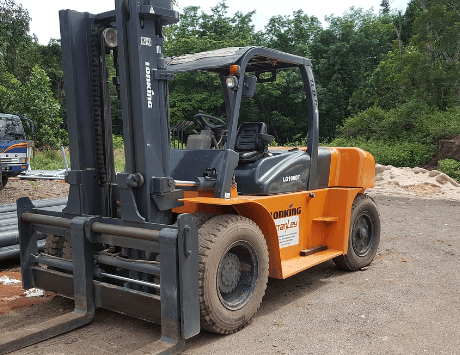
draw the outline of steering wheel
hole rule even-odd
[[[208,115],[200,112],[193,117],[193,122],[198,125],[199,125],[204,129],[206,128],[212,130],[212,131],[216,130],[220,130],[226,128],[226,123],[222,120],[221,119],[214,116]],[[213,121],[217,123],[218,124],[213,124],[209,121]]]

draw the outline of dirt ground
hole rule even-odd
[[[27,196],[32,200],[47,199],[49,198],[64,197],[68,195],[69,187],[64,181],[42,180],[23,180],[11,178],[10,179],[7,184],[0,192],[0,205],[3,204],[14,203],[18,198]]]
[[[43,293],[43,290],[32,289],[28,291],[24,291],[20,282],[21,278],[20,270],[10,270],[2,271],[0,268],[0,315],[9,313],[14,310],[39,304],[47,301],[53,298],[55,295],[51,293]]]
[[[366,270],[351,273],[338,270],[331,261],[284,280],[270,280],[261,308],[250,325],[238,333],[221,337],[204,331],[187,342],[183,355],[202,354],[400,354],[459,354],[460,344],[460,238],[458,232],[460,224],[460,200],[453,194],[435,189],[430,193],[414,191],[394,184],[387,184],[404,174],[394,170],[392,181],[381,180],[378,187],[369,191],[379,206],[382,223],[381,245],[374,261]],[[97,310],[94,322],[82,328],[19,351],[12,354],[125,354],[145,346],[161,337],[159,326],[105,310]],[[43,303],[0,315],[0,329],[10,331],[45,320],[72,310],[72,302],[60,297],[48,298]],[[0,265],[0,278],[3,272],[18,270],[17,261]]]

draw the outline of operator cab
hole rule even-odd
[[[14,115],[0,113],[0,141],[9,141],[18,140],[25,141],[26,137],[21,120],[20,118]]]
[[[171,176],[177,180],[192,180],[205,175],[207,171],[212,170],[215,178],[231,174],[238,186],[238,194],[265,195],[298,191],[327,186],[327,181],[316,174],[317,170],[322,171],[321,165],[328,166],[329,151],[321,151],[319,155],[322,162],[312,173],[312,160],[318,162],[318,117],[315,87],[311,72],[311,63],[308,59],[262,47],[233,47],[213,51],[167,58],[167,68],[176,74],[196,72],[219,76],[225,103],[225,120],[200,111],[194,116],[192,121],[195,126],[199,126],[200,130],[189,135],[184,149],[171,149]],[[267,122],[239,122],[242,99],[254,97],[256,85],[276,80],[278,70],[293,69],[299,70],[304,80],[306,103],[305,117],[309,125],[308,149],[270,150],[269,145],[275,138],[268,133]],[[229,151],[236,154],[219,154],[218,151]]]

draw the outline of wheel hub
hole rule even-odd
[[[235,289],[238,284],[241,274],[241,265],[238,257],[234,254],[229,252],[223,258],[220,264],[218,283],[220,291],[224,293],[229,293]]]
[[[370,247],[371,237],[373,231],[372,222],[367,214],[364,214],[357,218],[356,223],[354,227],[354,231],[353,235],[354,235],[352,242],[353,242],[353,249],[355,250],[356,254],[360,256],[364,256],[368,251]]]

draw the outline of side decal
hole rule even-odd
[[[299,244],[299,215],[277,219],[275,221],[276,226],[278,234],[279,244],[280,249],[291,246]]]

